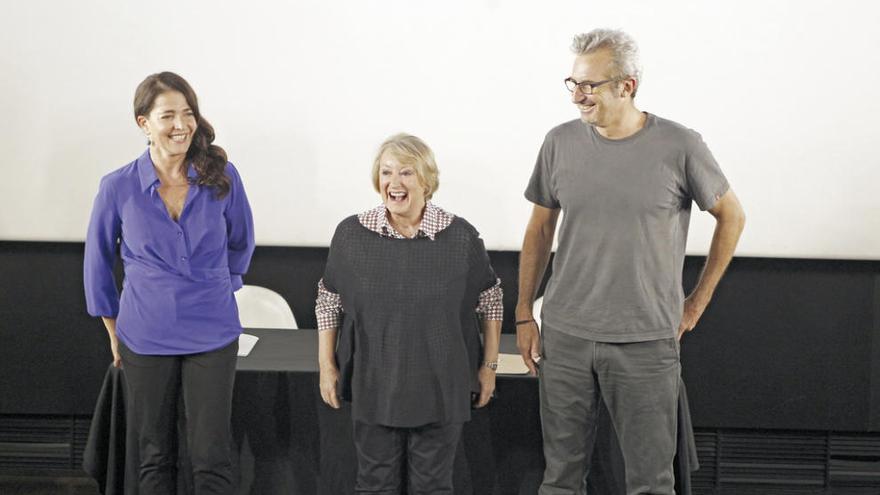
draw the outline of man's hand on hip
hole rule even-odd
[[[708,302],[699,301],[693,294],[685,299],[682,320],[678,329],[677,338],[679,341],[685,333],[694,329],[708,304]]]

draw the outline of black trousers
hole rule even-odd
[[[453,468],[455,455],[463,425],[459,423],[439,425],[429,425],[413,428],[399,428],[368,424],[354,420],[353,432],[358,461],[358,469],[355,494],[368,494],[397,495],[402,493],[402,481],[405,468],[409,495],[437,495],[453,493]]]
[[[186,355],[142,355],[135,353],[120,343],[120,348],[127,390],[126,400],[127,416],[137,432],[140,457],[139,474],[139,495],[173,495],[177,493],[178,467],[177,425],[179,404],[181,397],[185,413],[187,448],[191,462],[193,486],[196,495],[231,494],[233,490],[232,452],[232,437],[230,429],[231,404],[238,345],[237,340],[222,348],[211,352]]]

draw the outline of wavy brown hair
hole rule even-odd
[[[169,91],[176,91],[182,94],[185,98],[196,119],[197,127],[186,155],[186,159],[192,162],[198,176],[195,184],[214,188],[216,198],[221,199],[229,193],[230,187],[230,179],[225,173],[225,168],[228,161],[226,152],[219,146],[212,144],[215,138],[215,133],[213,128],[210,124],[200,113],[196,94],[187,81],[177,74],[170,72],[160,72],[147,77],[137,87],[134,99],[134,111],[135,119],[140,116],[148,117],[158,96]]]

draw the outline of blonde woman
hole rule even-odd
[[[372,168],[373,188],[380,194],[382,205],[342,220],[334,235],[317,302],[321,396],[330,407],[339,408],[341,397],[351,401],[354,438],[359,463],[355,493],[401,493],[401,465],[406,462],[410,493],[451,494],[453,460],[464,422],[469,421],[471,407],[485,407],[494,392],[502,313],[501,288],[477,230],[466,221],[429,202],[438,185],[438,171],[431,149],[416,136],[398,134],[382,143]]]

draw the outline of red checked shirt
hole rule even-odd
[[[316,313],[319,330],[324,330],[338,328],[343,310],[340,295],[329,291],[321,279],[318,284],[318,296],[316,302]],[[500,279],[496,279],[496,284],[480,294],[478,304],[475,310],[481,319],[501,321],[503,317],[503,294]],[[428,202],[418,231],[415,237],[426,237],[432,240],[441,231],[450,225],[453,219],[454,215]],[[359,222],[368,229],[382,236],[400,239],[407,239],[388,222],[385,205],[380,205],[358,215]]]

